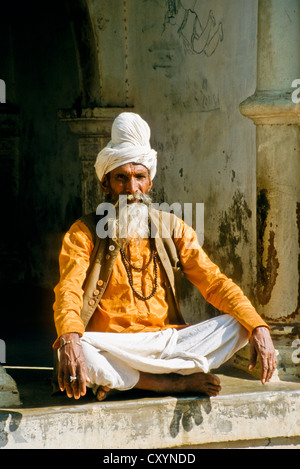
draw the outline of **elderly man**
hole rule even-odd
[[[277,365],[276,355],[267,325],[258,314],[238,286],[220,272],[219,268],[210,260],[199,245],[195,231],[174,215],[154,209],[149,194],[156,171],[157,153],[150,147],[150,130],[148,125],[138,114],[122,112],[113,123],[111,141],[98,155],[95,168],[107,200],[118,215],[97,218],[96,213],[85,216],[75,222],[64,237],[60,258],[60,280],[55,289],[54,317],[58,337],[54,345],[59,355],[58,382],[60,390],[77,399],[86,394],[86,386],[91,387],[100,402],[113,390],[121,391],[134,388],[165,393],[196,392],[215,397],[221,390],[220,379],[209,371],[217,368],[250,340],[250,370],[254,367],[259,356],[262,370],[261,379],[263,384],[269,381]],[[186,325],[179,308],[179,285],[181,272],[200,290],[205,299],[224,314],[195,325]],[[119,203],[126,197],[126,205]]]

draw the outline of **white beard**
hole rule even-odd
[[[108,220],[109,228],[112,238],[116,239],[118,243],[124,246],[129,243],[132,238],[140,242],[144,239],[149,237],[149,212],[150,198],[143,196],[142,198],[134,196],[128,196],[128,200],[143,200],[143,202],[140,201],[125,205],[125,206],[118,210],[117,217]]]

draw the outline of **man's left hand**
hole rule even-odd
[[[261,381],[263,385],[270,380],[277,366],[277,362],[276,353],[269,331],[267,327],[261,326],[253,330],[252,335],[250,341],[250,359],[249,370],[251,370],[255,367],[258,357],[261,364]]]

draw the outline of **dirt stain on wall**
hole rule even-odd
[[[247,228],[247,222],[252,216],[252,212],[247,203],[243,194],[238,190],[234,193],[232,203],[228,209],[222,213],[219,224],[219,232],[218,241],[216,247],[221,258],[220,263],[221,268],[226,268],[226,272],[231,275],[235,282],[241,282],[243,275],[243,261],[241,257],[238,253],[238,248],[241,243],[249,243],[249,236]],[[229,268],[228,264],[230,264],[231,272],[228,272]]]
[[[270,209],[270,204],[267,195],[267,190],[264,189],[259,192],[257,199],[257,296],[258,300],[261,305],[266,305],[270,300],[273,288],[274,288],[278,274],[279,263],[275,246],[275,233],[272,229],[269,232],[267,251],[267,258],[264,265],[263,256],[265,248],[265,235],[267,227],[267,220]]]
[[[297,316],[299,313],[300,315],[300,254],[299,252],[298,259],[298,283],[299,281],[298,288],[298,296],[297,307],[294,315]],[[296,213],[296,219],[298,231],[298,239],[299,249],[300,247],[300,202],[297,202]]]

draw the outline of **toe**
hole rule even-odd
[[[96,393],[96,397],[98,401],[104,401],[107,396],[108,391],[109,393],[110,388],[103,386],[104,387],[100,386],[99,387]]]

